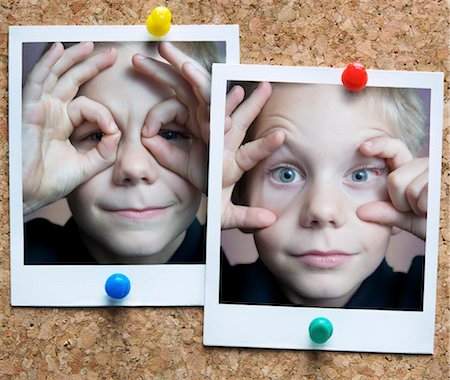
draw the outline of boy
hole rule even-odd
[[[427,203],[428,158],[413,158],[424,136],[425,119],[423,106],[413,90],[367,88],[359,93],[350,93],[341,85],[273,84],[273,94],[269,83],[261,83],[249,98],[236,109],[244,96],[242,88],[234,87],[227,97],[228,126],[225,138],[223,193],[224,201],[223,224],[225,228],[238,227],[253,231],[259,259],[255,264],[230,266],[223,257],[222,265],[220,302],[234,302],[314,306],[422,310],[423,257],[416,257],[408,273],[394,273],[383,259],[395,226],[425,239]],[[241,206],[231,203],[236,197]],[[243,145],[244,133],[250,125]]]
[[[74,217],[62,228],[43,220],[34,220],[26,224],[26,264],[129,264],[204,263],[203,228],[196,219],[202,195],[205,191],[206,145],[202,137],[208,128],[206,93],[199,90],[209,85],[209,70],[212,62],[222,60],[214,43],[179,43],[178,48],[170,43],[95,43],[84,42],[65,49],[61,43],[55,43],[33,68],[27,80],[23,93],[23,185],[24,215],[66,196]],[[160,148],[178,153],[172,159],[186,172],[180,175],[160,165],[153,155]]]

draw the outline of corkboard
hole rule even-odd
[[[7,72],[8,56],[8,25],[95,24],[142,24],[157,2],[136,0],[79,1],[35,0],[6,0],[1,7],[0,68],[0,192],[2,199],[0,206],[0,378],[39,379],[93,379],[102,378],[131,379],[274,378],[324,379],[341,377],[358,379],[371,378],[445,379],[449,377],[449,300],[450,228],[449,215],[450,177],[449,90],[448,73],[446,79],[446,104],[444,132],[443,169],[435,352],[433,356],[281,351],[240,349],[206,348],[202,346],[202,326],[203,312],[201,308],[73,309],[10,308],[9,263]],[[183,0],[167,2],[177,24],[239,24],[241,29],[241,62],[248,63],[344,67],[350,61],[361,60],[370,68],[439,71],[448,72],[449,66],[447,42],[449,13],[446,1],[415,0],[341,1],[339,7],[326,1],[223,0],[202,1]]]

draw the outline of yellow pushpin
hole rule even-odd
[[[158,6],[153,9],[151,13],[148,17],[146,21],[146,27],[149,33],[156,37],[161,37],[165,35],[169,32],[171,25],[171,21],[172,17],[171,13],[169,9],[163,6]]]

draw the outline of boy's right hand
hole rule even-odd
[[[283,144],[285,136],[282,131],[275,131],[266,136],[243,144],[244,139],[248,129],[258,115],[271,94],[271,85],[263,81],[243,103],[244,92],[241,86],[234,86],[227,95],[226,105],[224,147],[223,158],[222,191],[222,229],[239,228],[245,231],[267,227],[275,223],[276,217],[271,211],[261,208],[236,205],[231,200],[234,188],[245,172],[251,169],[274,152]]]
[[[115,159],[120,133],[112,115],[106,107],[85,97],[75,98],[81,85],[115,62],[118,53],[113,48],[91,56],[94,44],[88,42],[75,45],[65,50],[61,43],[56,43],[47,51],[30,72],[23,90],[22,109],[22,168],[24,215],[64,197],[82,183],[111,165]],[[95,148],[84,154],[79,153],[70,142],[69,138],[75,128],[85,121],[97,124],[104,136]]]

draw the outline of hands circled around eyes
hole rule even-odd
[[[210,74],[196,61],[168,42],[163,42],[158,45],[159,53],[169,64],[138,54],[133,57],[132,62],[136,70],[159,83],[172,89],[175,95],[153,107],[147,115],[142,132],[142,139],[143,143],[161,165],[185,178],[199,190],[205,193],[207,184],[207,147],[209,143],[209,128]],[[176,144],[172,144],[158,134],[162,127],[173,122],[184,126],[193,137],[189,149],[181,149]]]
[[[117,57],[116,49],[108,49],[92,55],[94,45],[90,42],[84,42],[65,49],[61,43],[55,43],[34,66],[28,76],[23,90],[22,107],[22,168],[24,215],[64,197],[82,183],[113,164],[116,157],[117,147],[120,137],[120,132],[111,113],[105,106],[83,96],[75,98],[81,85],[114,63]],[[84,154],[77,151],[69,140],[73,130],[85,120],[96,123],[104,134],[99,144]]]
[[[391,171],[387,178],[387,188],[390,200],[371,202],[360,206],[357,212],[358,217],[362,220],[399,228],[409,232],[423,239],[426,237],[427,204],[428,192],[428,171],[429,161],[428,157],[414,158],[408,148],[401,140],[390,137],[383,136],[370,139],[360,146],[361,153],[370,157],[379,157],[385,159]]]
[[[170,66],[157,60],[139,55],[133,56],[133,66],[138,71],[174,90],[175,96],[170,98],[154,107],[148,114],[143,131],[143,143],[152,153],[160,164],[186,178],[202,192],[206,192],[207,178],[207,147],[209,143],[209,115],[211,84],[210,74],[197,62],[169,43],[162,42],[159,46],[160,55],[169,62]],[[246,230],[268,227],[277,219],[273,213],[265,209],[232,204],[231,197],[234,187],[244,173],[269,156],[283,144],[284,132],[276,131],[267,136],[242,145],[248,128],[257,116],[271,94],[271,87],[269,83],[262,83],[244,103],[244,90],[238,86],[231,90],[227,97],[225,131],[225,143],[223,171],[222,216],[222,228],[239,228]],[[194,137],[193,144],[188,152],[182,150],[164,140],[158,133],[162,126],[171,122],[175,122],[185,126]]]

